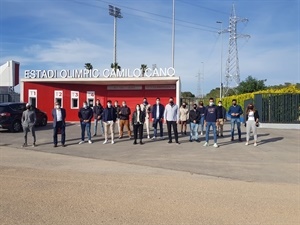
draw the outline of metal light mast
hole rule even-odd
[[[231,15],[229,21],[229,25],[228,30],[223,32],[229,32],[229,43],[228,56],[226,64],[225,81],[225,85],[224,92],[225,96],[228,92],[228,90],[239,85],[240,81],[240,74],[239,63],[238,52],[237,39],[241,37],[251,38],[250,37],[250,35],[247,35],[237,34],[237,22],[248,22],[248,19],[244,18],[239,18],[236,16],[234,4],[233,3]],[[234,85],[230,84],[234,81]]]
[[[123,18],[123,16],[121,14],[121,9],[113,6],[111,5],[109,5],[109,15],[113,16],[114,18],[114,46],[113,55],[114,53],[113,60],[115,66],[117,62],[117,18]]]

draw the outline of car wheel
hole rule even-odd
[[[21,122],[19,121],[14,121],[12,125],[11,131],[14,132],[20,132],[22,129]]]
[[[41,126],[46,126],[47,124],[47,118],[45,117],[43,117],[41,121]]]

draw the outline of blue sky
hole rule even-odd
[[[118,20],[118,46],[117,61],[122,68],[132,69],[139,68],[141,64],[147,64],[150,69],[154,63],[159,68],[167,68],[172,66],[172,0],[32,0],[0,0],[0,65],[9,60],[14,60],[21,63],[21,76],[28,69],[82,69],[85,63],[90,62],[96,68],[102,70],[109,67],[113,60],[113,17],[108,14],[108,4],[121,8],[123,18]],[[249,19],[248,23],[238,23],[238,33],[251,35],[251,39],[243,38],[238,38],[239,65],[242,80],[250,75],[258,79],[267,79],[266,84],[270,85],[300,82],[299,72],[300,8],[300,0],[240,0],[236,1],[218,0],[175,0],[176,23],[175,36],[175,64],[176,74],[181,77],[182,85],[182,91],[190,91],[197,95],[198,72],[201,72],[201,86],[203,94],[220,85],[221,57],[221,46],[223,45],[222,72],[225,76],[229,33],[223,33],[223,43],[218,32],[222,26],[215,21],[222,21],[223,30],[228,27],[232,6],[234,2],[237,17]]]

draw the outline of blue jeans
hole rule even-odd
[[[85,129],[87,132],[88,140],[91,140],[91,122],[81,122],[81,140],[84,141],[85,137]]]
[[[201,115],[201,117],[199,121],[199,124],[197,125],[199,125],[197,129],[199,130],[199,127],[201,127],[201,130],[200,130],[203,134],[204,126],[204,115]]]
[[[199,127],[198,123],[196,123],[190,122],[190,140],[198,140],[198,125]]]
[[[238,135],[239,139],[241,139],[241,127],[240,118],[231,118],[231,137],[233,140],[234,136],[234,132],[235,124],[237,125]]]
[[[99,122],[99,123],[101,127],[102,134],[104,134],[104,128],[102,120],[98,119],[95,118],[94,121],[94,135],[98,135],[97,134],[98,120]]]
[[[206,125],[206,142],[209,142],[209,137],[210,127],[212,127],[213,131],[214,139],[214,143],[217,143],[217,133],[216,126],[216,122],[207,122]]]

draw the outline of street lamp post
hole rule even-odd
[[[113,16],[114,18],[114,42],[113,59],[114,65],[116,65],[117,61],[117,18],[123,18],[123,16],[121,14],[121,9],[113,6],[111,5],[109,5],[109,15]]]
[[[223,95],[222,91],[223,87],[222,74],[222,70],[223,54],[223,23],[220,21],[215,22],[221,24],[221,30],[218,32],[221,36],[221,62],[220,77],[220,100],[222,100],[222,93]]]
[[[201,62],[202,66],[202,74],[203,84],[204,82],[204,62]],[[201,90],[201,94],[202,96],[201,96],[203,100],[203,88]],[[204,85],[202,85],[203,86],[204,88]]]
[[[174,69],[174,63],[175,47],[175,0],[173,0],[173,8],[172,19],[173,17],[172,22],[172,66]]]

